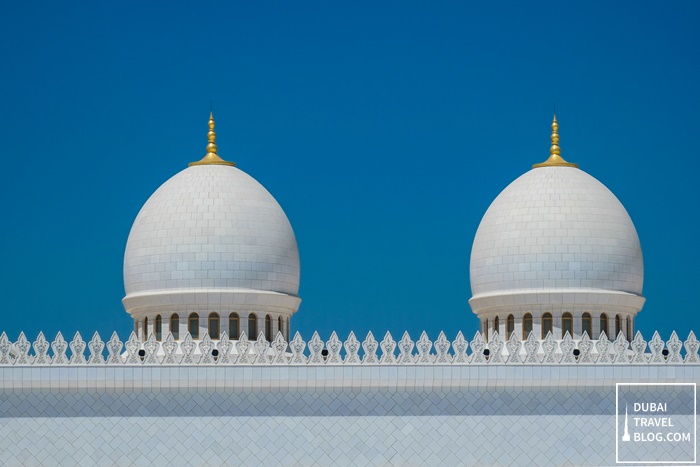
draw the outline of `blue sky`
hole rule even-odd
[[[40,329],[52,338],[56,331],[128,335],[133,323],[121,305],[123,252],[131,224],[142,205],[161,183],[204,154],[210,100],[216,115],[219,153],[262,183],[283,206],[294,228],[302,257],[301,306],[291,325],[308,337],[315,329],[326,339],[333,329],[341,335],[409,331],[416,339],[424,328],[433,339],[442,329],[452,338],[460,329],[471,338],[478,324],[469,307],[469,256],[475,231],[490,202],[514,179],[548,156],[551,116],[556,102],[563,156],[608,186],[625,205],[638,230],[644,252],[646,304],[636,323],[649,339],[656,328],[666,339],[674,328],[683,339],[697,325],[700,252],[698,245],[700,97],[700,3],[696,2],[242,2],[73,2],[7,2],[0,13],[0,121],[2,214],[2,328],[14,339],[22,329],[32,341]]]

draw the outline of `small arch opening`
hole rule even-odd
[[[511,313],[507,318],[506,329],[506,339],[510,339],[511,336],[514,331],[514,317]]]
[[[612,339],[616,339],[619,334],[620,334],[622,325],[621,324],[621,318],[619,314],[615,316],[615,334]]]
[[[571,313],[567,312],[562,315],[562,340],[567,332],[573,339],[573,318]]]
[[[144,341],[148,339],[148,318],[146,317],[145,316],[144,320],[143,339]]]
[[[523,340],[527,340],[528,337],[532,331],[532,316],[530,313],[526,313],[523,317],[522,330],[522,336]]]
[[[214,312],[209,314],[208,321],[208,332],[211,339],[220,339],[220,318],[218,313]]]
[[[239,316],[236,312],[229,314],[229,337],[235,340],[239,339],[240,327],[239,320]]]
[[[608,318],[606,314],[602,313],[600,316],[600,331],[601,335],[604,331],[606,336],[609,336],[608,322]]]
[[[582,333],[586,332],[589,337],[589,339],[592,335],[592,319],[591,315],[587,312],[585,312],[582,316]]]
[[[161,315],[157,315],[155,321],[155,336],[157,341],[161,341],[162,339],[162,320]]]
[[[251,313],[248,318],[248,336],[250,340],[256,340],[257,338],[257,318],[255,314]]]
[[[279,317],[278,318],[278,331],[281,333],[283,333],[283,321],[281,316]]]
[[[199,315],[196,313],[190,313],[188,320],[188,331],[193,339],[199,339]]]
[[[176,314],[172,314],[170,320],[170,331],[173,336],[174,340],[179,340],[179,316]]]
[[[497,333],[499,333],[500,329],[500,321],[498,315],[494,320],[494,334]]]
[[[268,342],[272,341],[271,337],[272,331],[272,321],[270,315],[266,315],[265,322],[265,337]]]
[[[542,315],[542,338],[544,339],[547,335],[548,333],[553,332],[553,321],[552,314],[548,312]]]

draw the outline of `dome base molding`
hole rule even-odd
[[[515,289],[490,293],[477,294],[468,301],[474,313],[481,317],[506,313],[522,314],[528,312],[535,314],[547,312],[558,314],[566,312],[578,313],[589,312],[622,313],[635,315],[643,306],[646,299],[642,296],[626,292],[597,289],[535,289],[519,290]]]
[[[122,302],[127,312],[135,319],[156,313],[191,312],[211,312],[215,311],[219,314],[233,312],[254,312],[259,313],[266,312],[282,314],[290,316],[298,310],[301,300],[298,296],[276,292],[247,289],[215,289],[185,289],[152,291],[130,294],[125,297]]]

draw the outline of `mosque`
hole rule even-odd
[[[243,463],[260,465],[608,465],[620,462],[696,462],[695,388],[700,379],[699,344],[693,333],[683,342],[675,333],[665,342],[657,333],[648,341],[634,329],[634,319],[643,306],[643,258],[638,234],[624,206],[601,182],[561,157],[557,116],[552,122],[550,157],[510,183],[490,205],[477,230],[470,259],[471,307],[482,325],[473,337],[439,335],[433,342],[424,332],[416,341],[406,332],[398,342],[390,335],[310,337],[290,332],[290,319],[299,309],[300,259],[293,229],[281,206],[259,182],[218,155],[214,117],[210,115],[206,155],[166,181],[144,204],[130,231],[124,257],[124,308],[134,320],[134,332],[123,342],[116,333],[106,342],[96,333],[88,343],[77,333],[69,343],[60,334],[50,343],[42,333],[31,343],[23,333],[15,343],[0,335],[0,463],[10,465],[222,465]],[[636,402],[651,398],[668,406],[680,442],[638,443],[647,429],[629,425]]]

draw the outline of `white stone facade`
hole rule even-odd
[[[41,336],[31,343],[22,335],[15,343],[0,335],[0,464],[7,465],[359,465],[611,465],[615,463],[615,382],[700,382],[697,340],[693,333],[683,343],[674,335],[665,343],[656,333],[647,344],[639,333],[630,346],[623,337],[612,342],[538,340],[503,342],[496,337],[487,344],[478,333],[469,343],[460,334],[450,342],[442,333],[433,343],[424,334],[415,342],[406,334],[397,342],[388,334],[378,343],[370,333],[361,343],[351,335],[342,343],[334,333],[325,343],[316,333],[307,344],[299,335],[290,343],[256,341],[240,353],[248,358],[224,360],[225,349],[214,358],[212,341],[185,339],[187,349],[182,358],[166,361],[171,352],[159,357],[158,344],[153,337],[144,343],[132,335],[125,345],[115,336],[105,344],[96,334],[88,344],[77,335],[69,344],[59,336],[50,343]],[[190,346],[198,345],[202,354],[195,356]]]

